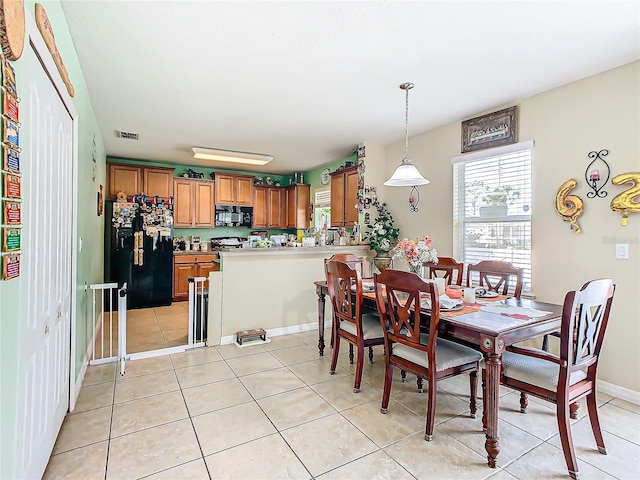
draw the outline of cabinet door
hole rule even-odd
[[[219,263],[210,262],[197,263],[197,277],[204,277],[208,279],[210,271],[219,271]],[[208,280],[204,282],[205,290],[209,287]]]
[[[182,300],[188,300],[188,292],[189,288],[188,277],[195,277],[197,273],[197,263],[184,263],[182,264],[174,264],[173,285],[173,301]]]
[[[108,164],[109,189],[107,195],[107,199],[115,199],[118,192],[123,191],[129,197],[135,194],[142,192],[142,168],[137,166],[129,165]]]
[[[149,197],[157,196],[164,199],[167,199],[173,195],[173,173],[174,169],[154,168],[143,168],[144,188],[144,192]]]
[[[253,228],[267,228],[267,210],[268,206],[267,199],[267,194],[268,188],[256,186],[254,189],[253,221]]]
[[[281,216],[282,204],[283,192],[281,188],[268,188],[267,191],[268,202],[268,206],[267,210],[268,214],[267,226],[270,228],[281,228]]]
[[[345,199],[344,208],[345,222],[346,226],[354,226],[354,224],[358,222],[358,211],[356,207],[357,203],[358,179],[358,173],[357,170],[345,173]]]
[[[253,191],[254,187],[253,182],[253,177],[238,176],[236,179],[236,196],[235,200],[237,205],[249,206],[253,206]]]
[[[331,175],[331,227],[341,227],[345,225],[344,221],[345,213],[345,200],[344,196],[345,190],[345,177],[343,173],[338,173],[340,174]]]
[[[287,202],[287,228],[291,228],[304,229],[309,228],[309,214],[310,192],[310,185],[306,184],[296,184],[298,185],[288,187]]]
[[[195,182],[195,219],[194,226],[199,227],[214,227],[214,182]]]
[[[230,205],[234,204],[234,181],[235,177],[231,175],[220,174],[216,173],[215,178],[215,203],[223,205]]]
[[[175,194],[174,205],[174,227],[193,227],[194,221],[194,189],[194,185],[193,181],[176,179],[174,182],[174,190]]]

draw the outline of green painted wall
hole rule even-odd
[[[77,314],[76,356],[74,360],[73,371],[78,375],[88,346],[87,331],[87,295],[84,290],[84,284],[98,283],[102,281],[103,261],[103,217],[97,217],[97,194],[100,184],[105,185],[105,152],[87,89],[61,6],[57,0],[39,2],[45,7],[55,35],[56,43],[75,89],[74,105],[78,115],[78,163],[75,167],[78,175],[77,210],[78,237],[83,239],[83,251],[77,254],[77,282],[73,287]],[[0,403],[0,478],[16,478],[16,453],[21,440],[16,423],[17,403],[23,401],[19,393],[20,382],[23,377],[23,366],[16,361],[20,354],[19,325],[25,313],[22,308],[22,293],[26,288],[23,275],[16,279],[0,282],[0,368],[1,380]],[[18,94],[21,98],[20,109],[25,112],[30,108],[27,81],[24,74],[24,62],[20,59],[12,64],[16,74]],[[22,153],[21,158],[23,165],[30,161],[28,145],[25,141],[29,133],[23,124],[20,132]],[[96,180],[93,181],[92,143],[95,137],[97,163]],[[25,13],[34,19],[35,1],[25,0]],[[23,258],[28,258],[30,252],[23,248]],[[23,210],[23,216],[27,217],[30,212]],[[28,48],[28,36],[25,40],[25,49]]]

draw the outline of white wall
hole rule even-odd
[[[640,339],[640,214],[631,214],[626,227],[621,226],[621,215],[609,209],[611,199],[626,188],[609,184],[604,188],[610,193],[606,198],[588,199],[584,172],[591,160],[586,155],[591,151],[606,148],[610,153],[606,158],[614,175],[630,171],[640,172],[640,61],[513,103],[518,105],[519,140],[534,140],[533,162],[532,247],[532,289],[540,300],[561,303],[567,291],[580,288],[590,278],[613,277],[617,288],[599,370],[600,380],[640,393],[640,356],[638,346]],[[460,121],[409,138],[409,153],[414,163],[431,183],[420,188],[420,212],[409,213],[407,205],[408,188],[379,187],[400,227],[402,236],[431,235],[440,255],[451,255],[453,251],[452,222],[452,168],[449,159],[460,155],[461,137]],[[585,212],[579,221],[583,233],[575,234],[555,211],[554,198],[558,187],[570,177],[579,181],[575,193],[585,202]],[[402,158],[404,141],[386,147],[384,179],[389,177]],[[629,243],[629,260],[615,260],[615,243]],[[367,162],[367,177],[377,167]],[[511,105],[496,105],[493,111]]]

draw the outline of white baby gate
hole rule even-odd
[[[208,302],[208,291],[205,293],[205,283],[208,279],[204,277],[188,277],[189,287],[189,321],[188,348],[200,347],[205,345],[206,330]]]
[[[94,365],[112,362],[120,362],[120,374],[124,375],[127,356],[126,349],[126,322],[127,300],[127,286],[126,282],[120,289],[117,283],[106,283],[104,284],[92,284],[90,287],[92,291],[92,309],[91,314],[92,350],[89,364]],[[114,315],[113,300],[117,291],[117,315]]]

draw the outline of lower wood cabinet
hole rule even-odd
[[[189,288],[188,277],[204,277],[208,278],[210,271],[220,271],[217,253],[209,254],[200,254],[195,252],[192,254],[183,254],[174,256],[173,277],[173,301],[183,301],[188,300],[188,292]],[[208,288],[208,280],[205,283],[205,289]]]

